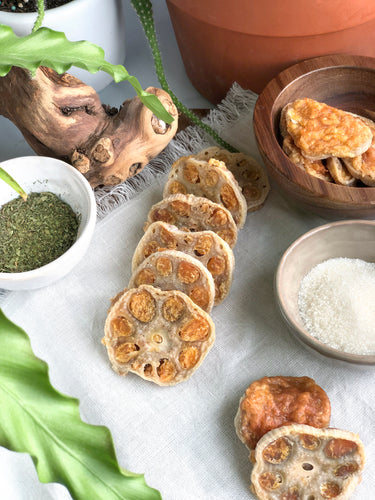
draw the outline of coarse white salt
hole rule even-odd
[[[322,342],[332,347],[346,352],[358,354],[375,354],[375,264],[358,259],[342,258],[331,258],[317,265],[302,279],[298,299],[298,305],[301,318],[308,333]]]

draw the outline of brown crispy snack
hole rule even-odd
[[[193,232],[207,230],[211,230],[220,236],[232,248],[236,245],[238,229],[230,212],[223,206],[205,198],[192,195],[176,194],[165,198],[151,207],[144,229],[146,230],[151,223],[158,221],[162,221],[174,225],[180,229]]]
[[[215,146],[204,149],[194,156],[199,160],[204,160],[208,161],[210,158],[214,158],[225,163],[226,167],[231,171],[241,188],[247,204],[247,211],[254,211],[260,209],[263,205],[269,193],[270,187],[268,178],[265,169],[252,157],[243,153],[232,153],[224,149]]]
[[[312,379],[308,377],[291,377],[277,376],[275,377],[264,377],[250,384],[240,401],[239,408],[235,420],[235,424],[237,435],[250,450],[254,450],[259,439],[270,430],[293,423],[306,424],[319,428],[329,426],[331,410],[329,398],[323,389]]]
[[[373,134],[372,142],[370,146],[367,151],[360,155],[354,158],[343,158],[344,163],[351,175],[361,181],[365,184],[369,186],[375,186],[375,124],[372,120],[362,117],[359,118],[367,124],[371,130]]]
[[[188,379],[201,364],[214,342],[215,336],[215,327],[209,315],[196,305],[183,293],[175,290],[171,291],[162,291],[148,285],[143,285],[138,288],[125,290],[117,295],[109,310],[105,325],[105,337],[101,340],[107,349],[108,355],[113,369],[121,375],[127,375],[129,371],[134,373],[145,379],[162,386],[174,385]]]
[[[318,160],[330,157],[348,157],[353,158],[363,153],[370,147],[372,140],[372,133],[369,127],[359,118],[352,114],[308,98],[303,98],[290,103],[284,107],[281,114],[280,127],[282,136],[291,135],[295,144],[306,158],[313,160]]]
[[[163,290],[178,290],[189,296],[196,304],[207,312],[211,311],[214,303],[215,293],[215,287],[213,277],[206,267],[197,259],[177,250],[166,250],[149,255],[149,257],[141,262],[134,272],[129,283],[129,288],[137,287],[143,284],[152,285]]]
[[[211,158],[207,161],[203,160],[198,160],[191,156],[184,156],[173,163],[164,189],[163,196],[166,197],[175,193],[191,194],[209,199],[216,203],[221,204],[230,211],[239,229],[243,227],[246,219],[247,209],[247,205],[241,189],[233,175],[227,168],[224,162]]]
[[[353,186],[356,184],[357,180],[349,171],[343,162],[343,159],[335,158],[336,157],[331,157],[326,160],[326,166],[334,181],[337,184],[345,186]]]
[[[303,500],[334,499],[341,500],[348,499],[360,481],[365,462],[365,454],[364,447],[358,435],[351,432],[337,429],[319,429],[307,425],[293,424],[275,429],[264,435],[258,443],[255,452],[255,464],[251,475],[252,489],[259,500]]]
[[[135,250],[132,262],[132,273],[147,258],[153,253],[165,250],[177,250],[197,259],[206,267],[211,274],[213,278],[215,286],[215,305],[221,303],[228,294],[231,286],[234,267],[235,264],[233,252],[227,243],[215,233],[211,231],[188,232],[180,230],[174,226],[160,221],[150,225]]]
[[[321,160],[310,160],[302,155],[301,150],[295,145],[291,136],[287,135],[283,141],[283,150],[287,155],[291,161],[299,167],[306,171],[308,174],[326,181],[328,182],[332,182],[332,177],[328,169]]]

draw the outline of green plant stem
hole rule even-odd
[[[145,33],[151,49],[154,61],[157,76],[161,86],[164,91],[168,92],[177,109],[186,116],[195,124],[201,128],[212,137],[219,145],[228,150],[233,152],[237,151],[236,149],[221,138],[211,127],[206,124],[196,115],[184,105],[180,101],[170,88],[166,78],[162,63],[161,53],[158,46],[153,17],[152,5],[150,0],[131,0],[131,3],[139,18]]]
[[[13,177],[8,174],[1,166],[0,168],[0,179],[1,179],[5,182],[21,196],[24,201],[28,198],[26,193],[21,187],[13,178]]]
[[[44,18],[45,12],[45,4],[44,0],[38,0],[37,7],[38,15],[36,20],[32,29],[32,32],[34,32],[38,30],[41,26]]]

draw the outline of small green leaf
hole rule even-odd
[[[47,364],[33,354],[28,336],[24,331],[8,320],[0,308],[0,445],[17,452],[25,452],[31,455],[41,482],[58,482],[65,485],[75,500],[160,500],[162,495],[156,490],[151,488],[145,483],[143,475],[121,469],[117,461],[110,432],[106,427],[89,425],[80,419],[77,400],[57,392],[50,383]]]
[[[27,194],[19,184],[14,180],[12,176],[10,176],[1,166],[0,168],[0,178],[4,181],[21,196],[23,200],[27,200]]]
[[[59,32],[43,27],[24,37],[17,37],[10,26],[0,25],[0,76],[6,76],[13,66],[21,67],[27,69],[34,75],[38,67],[45,66],[53,69],[60,74],[66,72],[73,66],[95,73],[99,71],[103,71],[111,75],[114,81],[118,82],[127,80],[133,87],[144,105],[148,107],[158,118],[170,124],[174,120],[155,95],[145,92],[136,78],[128,73],[125,67],[121,65],[114,65],[106,61],[103,49],[93,43],[86,41],[70,42],[63,32]]]

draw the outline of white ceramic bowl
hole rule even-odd
[[[348,353],[334,348],[318,340],[307,332],[299,313],[298,302],[298,295],[302,279],[313,267],[330,258],[344,257],[355,259],[361,259],[368,262],[375,262],[375,221],[353,220],[346,220],[327,224],[318,227],[306,233],[299,238],[286,250],[279,263],[275,276],[275,291],[276,299],[282,315],[292,333],[307,346],[326,356],[354,363],[368,365],[375,365],[375,355],[364,355]]]
[[[126,52],[125,37],[125,23],[122,0],[73,0],[67,4],[45,11],[43,26],[58,31],[64,32],[70,41],[88,40],[103,48],[107,62],[114,64],[124,64]],[[0,24],[9,25],[18,36],[24,36],[30,34],[36,19],[36,13],[19,13],[0,11]],[[68,72],[94,88],[98,92],[111,83],[113,77],[102,71],[93,74],[80,68],[72,67]]]
[[[8,172],[21,186],[27,193],[34,192],[50,191],[57,195],[64,201],[68,203],[80,218],[80,223],[76,241],[63,255],[51,262],[37,269],[19,273],[0,273],[0,288],[8,290],[16,290],[35,289],[49,285],[66,275],[83,257],[89,245],[94,231],[96,220],[96,203],[92,188],[86,179],[75,169],[70,165],[60,160],[46,157],[34,156],[15,158],[1,163],[2,168]],[[0,206],[18,196],[6,183],[0,180]]]

